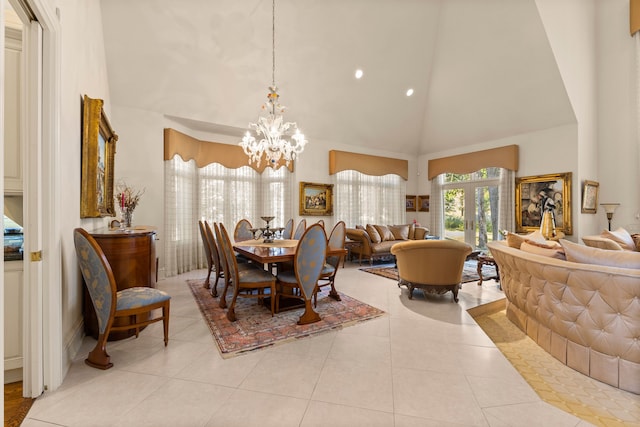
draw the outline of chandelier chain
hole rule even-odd
[[[272,0],[272,86],[276,87],[275,86],[275,0]]]

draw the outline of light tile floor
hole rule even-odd
[[[542,401],[465,310],[504,297],[492,280],[479,287],[475,282],[463,284],[459,304],[451,303],[451,294],[425,299],[418,290],[413,300],[408,300],[405,288],[400,290],[394,281],[359,271],[356,265],[348,263],[338,274],[337,285],[340,291],[386,311],[385,316],[337,331],[223,360],[185,282],[189,278],[203,277],[203,270],[160,281],[157,286],[172,294],[170,337],[168,348],[163,346],[161,324],[153,325],[134,338],[108,344],[114,367],[106,372],[91,368],[82,362],[96,341],[86,338],[61,387],[37,399],[23,424],[27,427],[52,426],[278,426],[392,426],[399,427],[422,426],[586,426],[590,424]]]

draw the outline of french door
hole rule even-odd
[[[443,190],[444,222],[445,238],[466,242],[478,250],[487,250],[487,242],[498,239],[498,223],[499,189],[497,180],[483,180],[481,181],[469,181],[451,182],[444,185]]]

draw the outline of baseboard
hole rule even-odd
[[[78,351],[81,347],[83,339],[85,335],[84,330],[84,321],[82,317],[65,340],[64,352],[62,358],[63,362],[63,367],[62,378],[64,378],[68,372],[73,361],[77,356]]]

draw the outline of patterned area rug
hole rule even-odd
[[[360,268],[360,270],[398,281],[398,269],[391,265],[384,265],[386,266]],[[477,261],[473,260],[470,260],[465,262],[462,278],[462,283],[478,281],[479,277],[477,273]],[[485,265],[483,268],[483,277],[485,280],[496,277],[496,271],[494,266],[489,266]]]
[[[341,293],[340,294],[342,301],[336,301],[328,297],[328,287],[324,288],[318,295],[316,311],[323,319],[318,322],[301,326],[296,324],[305,308],[282,311],[272,317],[268,308],[258,304],[257,299],[237,298],[235,310],[238,321],[232,323],[226,319],[226,309],[219,308],[219,298],[212,298],[207,289],[202,288],[203,279],[186,280],[217,344],[223,358],[228,358],[250,351],[302,338],[332,330],[339,329],[381,316],[385,312]],[[226,298],[230,303],[230,296]]]

